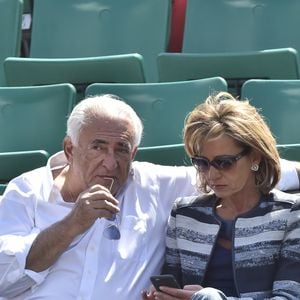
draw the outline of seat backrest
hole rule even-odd
[[[235,0],[189,0],[187,6],[183,45],[183,52],[200,52],[204,53],[231,52],[258,50],[291,47],[295,49],[300,53],[300,42],[298,30],[300,27],[300,1],[296,0],[289,0],[288,2],[280,0],[249,0],[245,1]]]
[[[138,54],[126,54],[122,55],[105,56],[97,57],[62,59],[45,59],[23,58],[10,57],[5,60],[4,65],[6,80],[8,86],[28,86],[64,83],[68,82],[75,86],[77,93],[77,102],[83,98],[86,87],[91,84],[96,82],[119,83],[145,82],[145,77],[144,73],[143,60],[142,56]]]
[[[7,152],[0,152],[0,184],[5,184],[15,177],[23,173],[42,166],[46,165],[49,155],[46,151],[42,150],[27,150],[29,151]]]
[[[144,135],[141,146],[155,146],[182,143],[182,131],[185,117],[196,105],[204,101],[210,93],[217,91],[227,91],[227,86],[224,78],[211,78],[198,80],[167,83],[124,84],[94,84],[88,87],[86,92],[86,96],[107,93],[114,94],[124,99],[124,101],[133,107],[142,120],[144,125]]]
[[[153,0],[149,1],[131,0],[122,1],[116,0],[67,0],[61,1],[43,0],[41,1],[34,1],[34,8],[30,56],[34,58],[72,58],[135,53],[139,53],[144,57],[146,68],[146,77],[150,80],[154,80],[157,78],[156,61],[157,54],[161,52],[166,51],[168,42],[169,19],[169,15],[171,8],[171,0]]]
[[[184,144],[175,144],[158,146],[146,147],[139,147],[136,155],[135,160],[140,161],[144,161],[151,162],[157,164],[163,165],[180,166],[186,166],[191,165],[190,158],[189,160],[188,156],[185,151]]]
[[[23,0],[0,0],[0,86],[5,86],[5,80],[3,68],[3,63],[5,58],[9,56],[19,56],[20,52],[21,32],[21,27],[23,8]]]
[[[299,132],[300,124],[300,118],[299,114],[300,110],[300,80],[250,80],[245,82],[242,88],[242,99],[247,98],[251,104],[260,109],[262,114],[265,118],[277,140],[277,144],[293,144],[300,143],[300,136]]]
[[[228,82],[228,90],[235,95],[240,95],[240,90],[243,83],[249,79],[299,79],[299,73],[298,54],[296,50],[291,48],[281,48],[283,49],[263,50],[246,52],[232,53],[211,53],[207,54],[199,53],[163,53],[158,56],[158,64],[159,82],[169,81],[188,80],[218,76],[223,77]]]
[[[281,158],[283,158],[294,161],[300,161],[300,143],[298,144],[279,144],[277,145],[277,149],[279,153]]]
[[[66,130],[66,125],[67,117],[75,103],[75,88],[69,84],[54,85],[34,87],[0,87],[0,152],[24,151],[29,150],[46,150],[50,155],[62,149],[62,143]]]

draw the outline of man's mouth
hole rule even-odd
[[[103,177],[103,178],[105,182],[104,186],[105,185],[111,192],[115,179],[112,177]]]

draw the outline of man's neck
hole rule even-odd
[[[59,190],[65,202],[75,202],[79,194],[80,193],[76,191],[75,192],[74,187],[78,187],[76,185],[72,183],[72,178],[71,173],[69,169],[69,165],[67,165],[62,168],[58,170],[53,171],[54,184]]]

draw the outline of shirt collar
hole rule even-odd
[[[47,162],[45,178],[43,186],[43,199],[47,199],[47,202],[52,202],[51,199],[52,199],[51,195],[52,193],[56,193],[56,188],[54,185],[54,181],[52,173],[53,170],[62,168],[63,167],[68,163],[67,159],[63,151],[60,151],[50,157]],[[121,199],[124,197],[124,194],[126,190],[130,184],[134,179],[134,166],[131,166],[131,167],[127,180],[118,192],[116,196],[116,198]],[[57,197],[53,197],[54,200]]]
[[[48,159],[46,167],[45,180],[43,180],[43,189],[42,194],[43,192],[43,197],[46,201],[51,202],[51,201],[50,197],[52,192],[56,192],[53,190],[55,189],[53,176],[52,174],[52,170],[58,169],[64,167],[68,162],[66,157],[63,151],[61,151],[53,155]]]

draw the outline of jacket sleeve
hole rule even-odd
[[[294,300],[299,299],[300,291],[300,223],[300,200],[292,207],[287,220],[287,229],[285,233],[281,250],[281,255],[279,259],[278,270],[274,281],[273,288],[273,296],[275,300],[278,297],[282,297],[279,299],[285,299]]]
[[[166,246],[165,261],[162,270],[162,274],[173,274],[175,277],[178,283],[182,286],[181,266],[179,252],[177,247],[176,232],[176,204],[175,204],[171,213],[168,224],[166,238]]]

